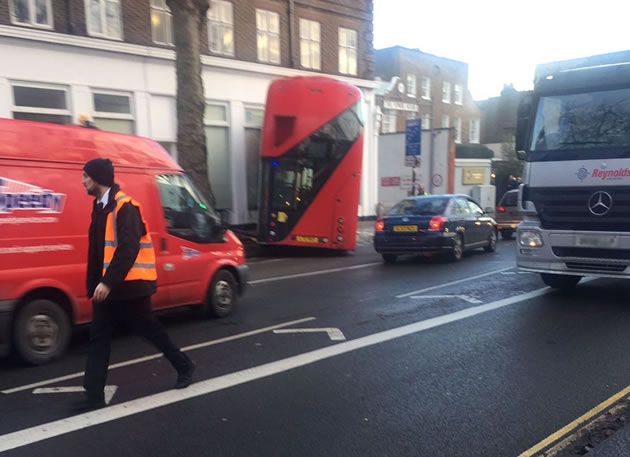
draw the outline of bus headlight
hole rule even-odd
[[[535,230],[523,230],[518,232],[519,242],[521,246],[531,248],[540,247],[544,245],[542,238],[541,233]]]

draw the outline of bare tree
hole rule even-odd
[[[209,179],[206,152],[206,140],[203,121],[204,117],[205,101],[201,69],[200,37],[202,28],[207,24],[207,11],[209,7],[209,0],[165,0],[172,13],[176,56],[177,92],[177,146],[179,163],[213,207],[216,202]]]

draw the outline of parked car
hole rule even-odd
[[[506,240],[511,239],[513,234],[516,230],[517,226],[522,222],[522,217],[518,209],[517,203],[518,197],[518,190],[516,189],[505,193],[499,202],[496,209],[495,219],[497,223],[497,227],[500,233],[502,238]]]
[[[497,226],[495,220],[482,210],[476,202],[466,195],[450,195],[413,196],[397,203],[386,216],[377,220],[375,227],[374,246],[376,251],[380,253],[386,263],[393,263],[399,255],[417,255],[427,253],[444,253],[452,261],[460,260],[464,251],[477,248],[483,248],[488,252],[495,252],[497,239]]]

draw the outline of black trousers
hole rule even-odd
[[[93,303],[93,321],[91,325],[89,347],[84,379],[84,387],[89,398],[94,399],[99,399],[103,398],[107,375],[110,356],[112,331],[116,322],[118,321],[140,334],[154,345],[169,361],[178,372],[186,371],[191,360],[179,350],[171,340],[160,322],[153,316],[151,308],[151,296],[127,300],[115,301],[106,301],[98,303]]]

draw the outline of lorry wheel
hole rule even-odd
[[[237,286],[237,282],[233,274],[226,270],[222,269],[217,272],[214,277],[210,286],[204,307],[205,314],[219,317],[223,317],[228,315],[232,312],[237,300],[238,291]]]
[[[508,240],[512,239],[513,233],[514,231],[511,229],[504,229],[502,230],[501,231],[501,236],[503,240]]]
[[[382,254],[383,261],[388,264],[392,264],[396,262],[397,256],[392,254]]]
[[[542,281],[548,286],[555,289],[568,291],[574,289],[577,284],[578,284],[582,277],[580,276],[541,273]]]
[[[453,239],[453,245],[451,249],[447,256],[448,260],[455,262],[460,261],[463,255],[464,245],[463,238],[461,234],[457,234]]]
[[[30,364],[39,365],[46,363],[63,354],[70,341],[71,335],[71,323],[68,314],[55,302],[44,299],[37,299],[29,302],[20,309],[14,322],[13,330],[15,350],[20,358]]]

